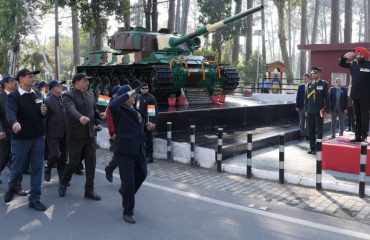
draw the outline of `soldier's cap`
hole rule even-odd
[[[360,53],[362,55],[366,58],[368,58],[370,54],[369,53],[369,52],[366,48],[362,47],[356,47],[355,50],[356,53]]]
[[[124,85],[120,87],[117,92],[117,96],[120,96],[132,90],[132,88],[128,85]]]
[[[53,80],[51,82],[50,80],[49,86],[49,90],[50,90],[55,87],[57,86],[61,86],[61,85],[66,83],[66,81],[62,80],[64,81]]]
[[[117,93],[117,92],[121,86],[119,85],[114,86],[111,90],[111,94],[112,96]]]
[[[48,85],[47,84],[45,81],[40,81],[42,82],[37,82],[35,85],[35,87],[39,89]]]
[[[12,80],[15,80],[15,78],[9,75],[5,75],[2,79],[1,81],[1,85],[4,89],[5,82],[6,83]]]
[[[87,76],[86,73],[78,73],[73,77],[72,82],[73,84],[82,79],[87,78],[85,79],[89,79],[93,78],[91,76]]]
[[[22,69],[19,71],[18,72],[15,79],[18,80],[19,80],[20,77],[25,77],[23,76],[32,75],[30,74],[35,75],[40,73],[40,71],[38,70],[32,71],[26,68]]]
[[[315,66],[311,68],[311,74],[316,74],[314,73],[322,72],[322,69],[318,67]]]

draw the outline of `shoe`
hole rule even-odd
[[[20,196],[27,196],[28,195],[28,191],[23,191],[22,188],[16,188],[14,192],[16,194]]]
[[[59,185],[58,192],[60,197],[65,197],[66,193],[67,187],[65,184],[61,183]]]
[[[105,175],[108,182],[112,183],[113,181],[113,173],[109,168],[107,165],[105,168]]]
[[[343,133],[339,133],[339,136],[343,136]]]
[[[29,207],[34,209],[38,211],[45,211],[47,209],[46,206],[39,201],[34,201],[36,202],[29,202]]]
[[[316,154],[316,151],[315,150],[311,150],[306,153],[310,154],[314,154],[312,155]]]
[[[127,223],[135,224],[136,222],[136,217],[135,219],[134,215],[125,215],[124,213],[123,217],[124,221],[129,222]]]
[[[9,190],[5,193],[4,198],[4,202],[6,202],[6,203],[11,201],[13,199],[14,195],[14,191],[13,190]]]
[[[48,168],[48,170],[45,170],[44,173],[44,179],[46,182],[50,182],[51,178],[51,172]]]
[[[335,135],[333,135],[328,139],[334,139],[335,137]]]
[[[90,199],[96,201],[100,201],[101,199],[101,197],[97,194],[94,192],[85,192],[84,197],[85,198]]]
[[[77,168],[74,172],[76,174],[82,176],[80,175],[84,175],[84,173],[81,169]]]
[[[153,158],[148,158],[147,161],[147,163],[153,163],[154,162]]]
[[[362,138],[360,137],[361,138],[356,137],[355,139],[350,140],[350,142],[362,142]]]

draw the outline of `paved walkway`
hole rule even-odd
[[[318,192],[314,188],[310,188],[288,184],[281,185],[276,182],[272,181],[256,179],[247,179],[243,176],[226,173],[217,173],[214,169],[193,168],[188,165],[162,160],[157,160],[152,164],[148,164],[149,175],[154,177],[161,178],[202,188],[230,193],[231,195],[244,196],[258,200],[266,201],[270,204],[283,205],[292,207],[321,213],[359,222],[365,223],[370,225],[370,197],[362,199],[355,195],[337,192],[325,191]],[[112,155],[108,150],[99,149],[97,152],[97,167],[103,169],[106,163],[111,159]]]

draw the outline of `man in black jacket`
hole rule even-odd
[[[337,78],[336,81],[336,86],[331,88],[330,91],[330,100],[331,122],[331,126],[332,134],[331,138],[335,138],[336,130],[337,116],[339,119],[339,136],[343,136],[344,128],[344,120],[345,116],[347,113],[347,109],[348,101],[347,90],[346,88],[341,86],[341,79]]]
[[[78,73],[73,78],[72,83],[75,86],[69,91],[63,95],[63,104],[65,108],[67,117],[67,142],[69,157],[69,161],[65,169],[59,188],[59,196],[64,197],[66,193],[67,186],[71,179],[74,171],[78,166],[81,160],[82,155],[85,160],[86,174],[85,193],[83,197],[97,201],[102,198],[94,192],[94,181],[96,162],[96,152],[95,125],[100,117],[100,119],[105,119],[105,113],[101,113],[97,110],[94,93],[88,90],[89,78],[83,73]],[[101,128],[101,125],[96,126]]]
[[[42,172],[44,156],[44,141],[43,116],[46,115],[47,109],[45,105],[32,88],[35,82],[35,75],[41,71],[31,71],[27,69],[22,69],[17,74],[17,78],[20,84],[18,90],[13,92],[8,95],[8,101],[6,107],[6,113],[8,122],[12,129],[12,133],[11,148],[12,158],[10,178],[8,185],[8,190],[4,196],[4,201],[7,202],[11,201],[14,195],[16,187],[23,172],[26,163],[29,160],[31,164],[31,190],[29,198],[29,207],[41,211],[46,211],[46,206],[40,202]]]
[[[67,157],[66,134],[66,115],[61,96],[62,90],[62,85],[65,81],[61,82],[54,80],[49,83],[49,89],[50,95],[45,99],[45,103],[48,109],[48,114],[46,120],[46,136],[48,148],[48,160],[44,172],[44,181],[49,182],[51,178],[51,170],[54,165],[57,164],[57,170],[59,178],[59,183],[61,180],[61,178],[66,165]]]
[[[350,90],[350,96],[352,99],[356,122],[355,127],[355,139],[350,141],[356,142],[367,141],[367,139],[369,128],[369,120],[370,98],[370,61],[367,60],[370,54],[366,48],[360,47],[356,47],[354,52],[348,52],[341,57],[339,65],[342,67],[350,69],[350,73],[352,77],[352,86]]]
[[[300,132],[300,139],[303,140],[306,136],[307,138],[307,127],[305,127],[307,120],[306,122],[306,118],[304,108],[304,104],[306,93],[306,89],[308,84],[310,80],[310,75],[308,74],[304,74],[303,79],[303,84],[299,85],[297,92],[296,99],[296,111],[298,112],[299,116],[299,120],[300,120],[299,124]]]
[[[136,106],[137,108],[140,112],[147,122],[152,122],[153,126],[151,130],[149,130],[145,128],[146,144],[146,148],[147,162],[151,164],[154,160],[153,159],[153,132],[155,129],[155,125],[158,112],[158,108],[156,99],[153,95],[149,93],[149,87],[147,83],[143,83],[140,88],[141,94],[137,95]],[[148,108],[149,105],[149,110]]]
[[[136,220],[134,216],[135,194],[139,189],[146,177],[147,172],[145,142],[144,127],[145,127],[149,130],[153,127],[152,123],[146,121],[138,111],[133,107],[135,100],[135,90],[131,90],[130,86],[124,85],[117,92],[118,97],[113,100],[109,106],[112,116],[115,128],[116,136],[116,146],[114,150],[114,153],[118,160],[121,180],[121,185],[120,192],[122,196],[122,205],[124,209],[123,213],[123,217],[126,222],[132,223],[136,223]]]

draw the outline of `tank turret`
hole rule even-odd
[[[235,15],[213,24],[209,24],[197,29],[192,33],[184,35],[171,34],[167,31],[151,32],[142,27],[137,27],[126,30],[120,29],[112,36],[108,38],[108,45],[115,51],[101,52],[95,52],[86,57],[83,65],[77,67],[77,72],[84,72],[93,77],[91,84],[91,88],[98,94],[103,94],[108,95],[112,87],[119,84],[129,84],[134,88],[138,87],[143,82],[148,83],[152,93],[156,96],[159,101],[166,101],[166,97],[170,94],[179,94],[182,88],[207,88],[211,94],[216,89],[222,89],[224,94],[232,93],[239,83],[239,75],[236,69],[226,64],[215,61],[203,56],[199,56],[193,55],[193,52],[200,47],[201,43],[199,36],[216,31],[225,26],[263,9],[263,4]]]

